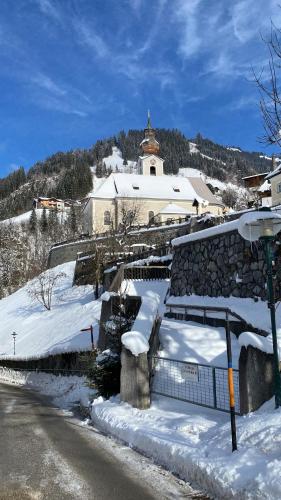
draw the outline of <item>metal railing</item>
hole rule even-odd
[[[156,356],[151,356],[153,370],[153,374],[151,382],[151,393],[160,395],[205,407],[211,408],[225,412],[229,412],[228,372],[227,368],[182,361]],[[240,414],[239,373],[238,369],[233,369],[234,388],[235,396],[235,413]]]
[[[166,303],[166,312],[170,313],[179,314],[188,317],[192,311],[203,311],[203,320],[206,320],[208,313],[216,313],[214,317],[220,319],[224,319],[228,322],[231,317],[236,321],[245,323],[245,318],[243,318],[238,314],[229,308],[225,307],[208,306],[200,305],[172,304]],[[221,313],[221,316],[217,314],[217,313]]]
[[[168,267],[160,266],[134,266],[130,267],[124,267],[123,271],[124,273],[124,279],[133,280],[159,280],[166,279],[170,278],[170,271]]]

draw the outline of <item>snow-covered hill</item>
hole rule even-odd
[[[26,212],[24,212],[24,213],[14,217],[0,221],[0,224],[20,224],[29,222],[32,211],[30,210]],[[63,222],[68,216],[68,212],[58,212],[57,214],[60,221],[61,222]],[[43,211],[42,209],[35,209],[37,219],[40,219],[42,215]],[[46,214],[48,218],[49,211],[50,210],[46,209]]]
[[[90,334],[79,330],[93,324],[95,339],[98,335],[98,329],[97,318],[99,318],[101,301],[94,301],[92,286],[72,286],[75,262],[69,262],[52,269],[57,274],[62,272],[66,274],[54,288],[54,294],[53,305],[50,311],[46,310],[41,304],[32,301],[28,293],[28,288],[32,286],[32,281],[16,292],[0,301],[0,316],[1,320],[0,339],[0,358],[25,359],[34,359],[65,352],[75,352],[91,350]],[[13,355],[13,339],[11,335],[14,330],[17,334],[16,341],[16,356]]]

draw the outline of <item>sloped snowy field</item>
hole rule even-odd
[[[90,333],[79,331],[84,328],[94,324],[94,334],[96,341],[98,334],[98,320],[100,315],[101,301],[94,301],[92,285],[72,287],[75,262],[70,262],[53,268],[56,274],[62,272],[66,275],[54,288],[53,306],[50,311],[44,309],[42,305],[37,302],[32,302],[27,292],[30,282],[18,291],[0,301],[0,316],[1,320],[0,337],[0,358],[25,359],[34,359],[65,352],[74,352],[91,350]],[[13,355],[13,340],[11,335],[14,330],[17,334],[16,341],[16,356]]]

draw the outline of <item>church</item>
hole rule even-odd
[[[84,208],[84,230],[91,235],[108,231],[111,227],[117,229],[129,220],[135,225],[142,225],[154,222],[169,222],[174,219],[184,219],[190,216],[207,212],[216,215],[222,215],[223,205],[211,192],[201,178],[195,177],[165,176],[163,167],[164,161],[159,155],[160,146],[155,136],[155,129],[151,127],[150,115],[148,115],[147,127],[144,131],[144,138],[140,144],[141,154],[138,159],[137,168],[137,173],[133,174],[121,173],[111,173],[93,192],[86,201]]]

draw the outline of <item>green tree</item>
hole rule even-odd
[[[30,216],[29,223],[29,228],[32,233],[36,233],[37,229],[37,225],[38,221],[37,220],[37,216],[35,208],[33,208]]]
[[[74,205],[71,205],[69,217],[70,220],[69,221],[71,231],[74,236],[77,232],[78,227],[77,224],[77,220],[76,213]]]
[[[46,233],[48,229],[48,223],[46,209],[44,206],[42,213],[40,221],[40,229],[42,233]]]

